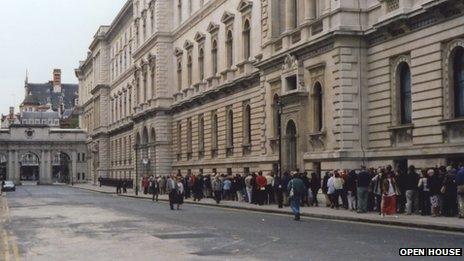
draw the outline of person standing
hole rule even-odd
[[[430,215],[430,190],[428,184],[429,177],[427,175],[425,171],[422,171],[421,176],[419,180],[418,186],[421,215],[423,216]]]
[[[174,175],[172,175],[167,179],[166,184],[166,192],[167,192],[169,196],[169,201],[171,211],[172,210],[174,210],[174,204],[176,203],[177,193],[177,182]]]
[[[258,195],[257,200],[258,205],[263,205],[264,203],[266,192],[267,179],[264,177],[262,171],[260,171],[259,170],[258,175],[256,178],[256,182],[258,191]]]
[[[276,201],[278,205],[278,208],[283,208],[283,186],[282,179],[280,176],[276,176],[274,180],[275,202]]]
[[[291,177],[289,173],[288,172],[284,172],[282,180],[283,196],[283,205],[285,206],[289,206],[288,192],[287,190],[288,184],[291,179]]]
[[[328,181],[330,177],[329,172],[325,172],[325,174],[323,178],[322,185],[322,191],[325,197],[326,205],[326,207],[331,207],[331,201],[329,197],[328,190]]]
[[[392,171],[388,171],[386,174],[386,178],[383,179],[382,184],[382,196],[381,211],[382,217],[385,217],[385,215],[393,215],[395,214],[397,209],[396,206],[396,195],[397,197],[399,191],[396,183],[394,175]]]
[[[462,165],[461,165],[455,177],[455,181],[457,188],[457,198],[458,202],[459,218],[464,218],[464,166]]]
[[[126,194],[127,194],[127,179],[125,179],[122,181],[122,185],[123,193]]]
[[[223,197],[225,200],[229,200],[231,199],[230,194],[231,186],[232,184],[229,178],[227,177],[226,177],[223,182]]]
[[[406,186],[407,180],[406,173],[403,169],[399,169],[398,171],[398,175],[396,178],[399,191],[399,195],[397,197],[398,213],[403,213],[405,212],[406,202]]]
[[[203,197],[203,191],[204,183],[202,174],[197,175],[199,176],[192,176],[194,177],[193,188],[193,195],[194,201],[196,201],[200,202]]]
[[[180,210],[180,206],[183,204],[184,200],[184,191],[185,193],[184,185],[184,180],[182,177],[178,177],[177,184],[177,197],[176,202],[177,206],[177,210]]]
[[[301,200],[307,190],[303,182],[296,171],[293,174],[293,178],[289,183],[287,187],[287,191],[289,191],[289,195],[290,205],[295,217],[293,219],[297,221],[300,220],[300,206]]]
[[[367,213],[368,211],[368,201],[369,191],[368,191],[371,180],[369,173],[367,171],[365,166],[362,166],[357,178],[357,191],[358,205],[357,212],[360,213]]]
[[[335,207],[335,196],[336,190],[334,186],[334,176],[331,172],[327,181],[327,193],[330,204],[330,207],[333,208]],[[337,197],[337,207],[338,205],[338,195]]]
[[[158,202],[159,190],[159,185],[158,181],[156,177],[153,177],[153,178],[150,183],[151,187],[150,189],[153,194],[152,195],[152,200],[154,203],[155,199],[157,203]]]
[[[222,190],[223,185],[220,179],[219,180],[219,175],[216,175],[212,181],[211,186],[212,184],[213,195],[215,200],[217,204],[219,204],[221,200]]]
[[[457,187],[454,179],[454,175],[450,173],[447,173],[444,178],[443,187],[443,210],[442,214],[448,217],[452,217],[456,215],[457,193]]]
[[[253,175],[249,174],[245,177],[245,181],[244,179],[246,190],[248,203],[252,204],[252,193],[253,187],[251,181],[252,183],[252,176]]]
[[[384,169],[379,168],[377,171],[376,175],[371,179],[372,193],[374,194],[375,198],[375,206],[376,210],[379,214],[379,215],[383,212],[381,211],[382,193],[382,183],[385,176],[384,175]]]
[[[356,211],[357,207],[356,202],[356,192],[357,194],[356,188],[357,190],[356,182],[357,176],[355,171],[353,170],[351,170],[348,174],[348,176],[346,180],[347,184],[346,185],[348,204],[348,209],[352,211]]]
[[[333,198],[334,204],[336,209],[339,209],[339,197],[342,197],[342,205],[343,203],[343,198],[344,184],[344,180],[340,175],[338,171],[335,171],[334,174],[333,182],[333,186],[335,190],[335,193],[333,193]]]
[[[317,207],[319,202],[317,196],[318,196],[318,192],[321,186],[321,183],[319,178],[317,174],[313,172],[312,174],[311,172],[310,187],[312,195],[312,200],[311,205]]]
[[[121,194],[122,185],[122,181],[120,180],[117,181],[116,192],[118,195]]]
[[[417,185],[419,180],[419,177],[413,165],[409,166],[409,167],[407,175],[405,179],[406,201],[406,215],[410,215],[414,212],[418,213],[418,194],[417,189],[418,189]]]
[[[433,169],[428,169],[427,174],[429,177],[428,184],[430,191],[430,196],[431,212],[433,217],[436,217],[440,215],[440,201],[439,197],[441,188],[442,187],[442,183],[439,177],[437,172]]]

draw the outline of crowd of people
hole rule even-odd
[[[153,194],[153,200],[157,200],[159,194],[169,194],[172,210],[175,204],[181,205],[184,199],[193,198],[194,201],[200,201],[204,198],[212,198],[219,204],[222,200],[239,201],[257,205],[276,204],[281,208],[285,206],[290,206],[296,214],[295,218],[299,220],[299,206],[319,206],[318,194],[325,196],[325,206],[336,209],[344,209],[361,213],[376,212],[383,216],[388,215],[394,215],[398,213],[453,217],[464,218],[464,165],[458,167],[444,166],[425,169],[417,169],[413,166],[409,167],[407,171],[398,171],[389,166],[369,169],[362,167],[358,170],[334,170],[330,172],[325,172],[321,177],[315,173],[285,172],[281,177],[271,172],[267,173],[260,172],[243,175],[239,174],[231,175],[214,173],[210,175],[196,174],[189,174],[185,176],[174,174],[168,177],[144,177],[142,181],[143,194]]]

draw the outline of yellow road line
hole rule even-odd
[[[14,259],[16,261],[20,260],[19,253],[18,245],[15,239],[14,238],[13,236],[12,238],[10,233],[10,237],[12,241],[12,247]]]
[[[3,253],[4,259],[5,261],[9,261],[10,259],[9,247],[8,236],[5,230],[2,230],[2,239],[4,250],[3,248]]]

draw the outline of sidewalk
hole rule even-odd
[[[456,232],[460,232],[464,233],[464,219],[444,217],[438,217],[434,218],[430,216],[410,215],[399,215],[398,218],[392,217],[382,217],[375,213],[358,214],[358,213],[346,210],[336,210],[324,207],[305,207],[301,208],[301,216],[324,219],[349,221],[398,226],[404,227],[430,229],[435,230]],[[293,215],[289,207],[285,207],[279,210],[276,205],[269,205],[259,206],[242,202],[230,201],[222,201],[218,206],[213,199],[204,199],[200,202],[194,202],[190,199],[185,200],[183,204],[192,204],[244,210],[269,213]],[[116,188],[110,187],[100,187],[88,184],[75,184],[74,187],[76,188],[108,194],[116,194]],[[126,197],[146,199],[151,199],[151,195],[144,195],[140,192],[138,196],[135,195],[133,190],[128,190],[128,193],[120,195]],[[158,200],[168,202],[168,195],[161,195]]]

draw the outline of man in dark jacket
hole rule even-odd
[[[368,198],[369,192],[368,190],[371,179],[370,175],[367,170],[365,166],[362,166],[361,170],[357,177],[357,191],[358,205],[357,212],[360,213],[367,213],[368,209]]]
[[[464,166],[461,165],[455,177],[455,181],[457,188],[457,196],[459,212],[459,218],[464,218]]]
[[[289,191],[289,196],[291,208],[295,216],[294,220],[300,220],[300,206],[301,200],[304,194],[307,189],[304,184],[299,175],[296,171],[294,174],[293,172],[293,178],[289,183],[287,187],[287,191]]]
[[[418,196],[418,186],[419,176],[416,172],[415,168],[412,164],[408,170],[408,172],[406,176],[404,185],[406,192],[406,214],[410,215],[414,212],[418,212],[419,199]]]

